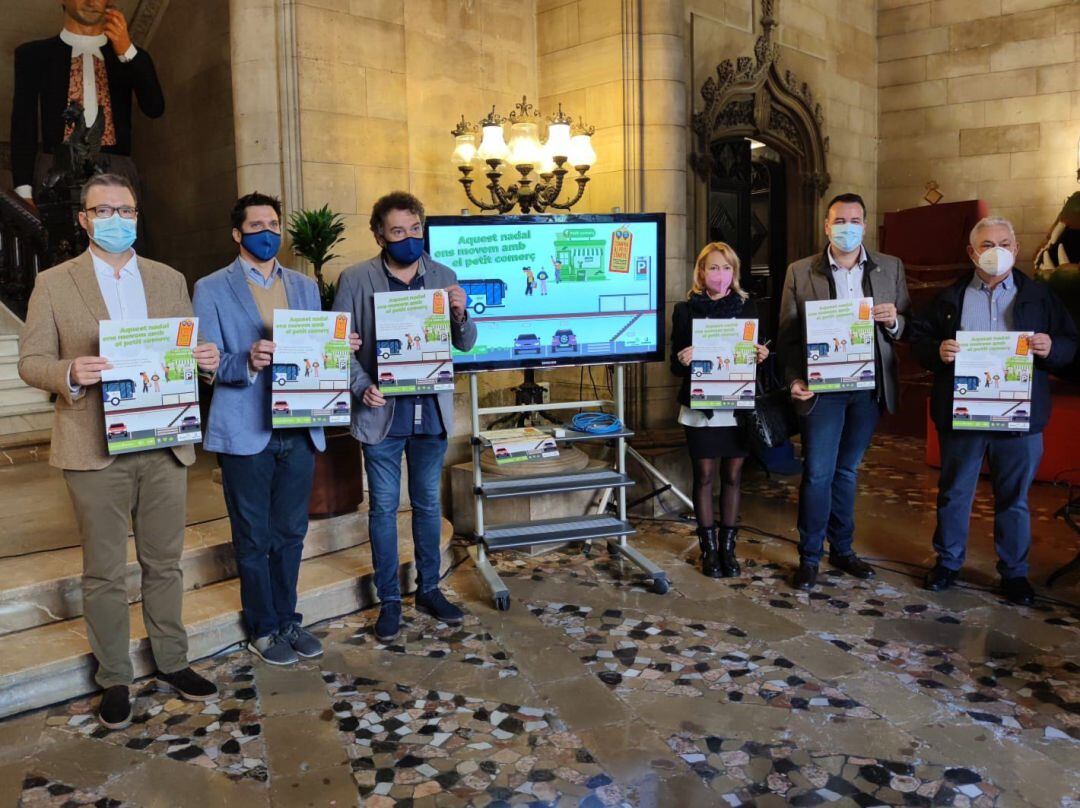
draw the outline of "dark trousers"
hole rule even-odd
[[[275,429],[265,450],[253,455],[220,454],[219,459],[241,586],[241,600],[245,624],[253,639],[272,634],[303,618],[296,611],[298,575],[308,523],[308,510],[314,472],[314,452],[306,429]]]
[[[798,513],[799,550],[802,561],[816,565],[821,561],[826,535],[829,539],[831,556],[837,557],[852,554],[854,533],[854,510],[857,488],[857,471],[875,429],[881,411],[872,390],[818,394],[810,414],[801,419],[804,467],[800,487]]]
[[[977,431],[944,430],[939,433],[942,459],[937,506],[937,523],[933,543],[940,565],[958,571],[964,563],[972,505],[984,456],[988,459],[995,504],[994,539],[999,562],[996,569],[1005,578],[1026,576],[1028,571],[1027,559],[1031,541],[1031,529],[1027,498],[1042,456],[1043,444],[1041,433],[1026,435]]]

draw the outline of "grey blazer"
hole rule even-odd
[[[786,384],[806,379],[807,369],[805,345],[805,301],[835,299],[834,282],[826,254],[822,252],[799,260],[788,266],[780,307],[777,346]],[[867,260],[864,268],[863,289],[865,295],[873,297],[875,303],[892,303],[897,307],[898,329],[895,339],[880,323],[875,330],[875,348],[877,359],[878,394],[891,414],[897,411],[899,400],[898,364],[893,342],[902,338],[907,327],[910,302],[903,264],[899,258],[867,250]],[[806,402],[795,402],[796,409],[805,415],[816,401],[816,397]]]
[[[369,407],[362,403],[363,392],[376,381],[377,371],[374,300],[374,293],[390,291],[381,254],[344,270],[339,279],[333,310],[351,313],[355,330],[362,338],[362,345],[351,365],[350,387],[355,398],[351,419],[351,434],[362,443],[372,444],[381,442],[389,432],[396,401],[395,397],[388,397],[384,407]],[[425,277],[425,289],[445,288],[457,283],[456,274],[450,268],[436,262],[426,252],[421,256],[420,273]],[[459,350],[470,350],[477,339],[476,325],[468,318],[460,324],[451,319],[451,343]],[[447,432],[451,432],[453,425],[453,391],[437,393],[438,406]]]

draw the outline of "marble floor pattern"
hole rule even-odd
[[[1080,614],[1077,582],[1066,580],[1030,610],[1008,606],[993,591],[992,519],[975,518],[964,586],[938,595],[921,590],[917,578],[929,563],[935,477],[910,443],[889,440],[871,450],[860,486],[858,550],[879,566],[876,580],[858,581],[822,565],[820,588],[807,596],[786,586],[796,554],[792,479],[748,479],[739,549],[744,575],[727,581],[706,580],[697,571],[693,526],[681,520],[638,520],[634,544],[669,572],[673,589],[663,596],[652,593],[647,579],[596,543],[587,554],[575,546],[540,555],[500,554],[495,562],[513,594],[510,611],[495,611],[468,560],[456,567],[443,584],[469,611],[464,626],[448,627],[405,606],[406,630],[389,645],[374,640],[372,609],[314,625],[326,646],[325,656],[288,668],[269,668],[238,648],[196,664],[223,689],[219,700],[190,704],[144,680],[136,684],[135,723],[114,733],[96,724],[96,698],[80,699],[0,722],[0,806],[375,806],[611,806],[648,807],[829,805],[1080,806]],[[1061,489],[1039,484],[1031,495],[1037,542],[1031,557],[1036,583],[1075,552],[1076,539],[1052,512],[1062,503]],[[986,512],[986,483],[980,483],[978,514]]]

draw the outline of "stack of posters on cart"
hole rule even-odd
[[[99,325],[100,354],[108,360],[112,367],[102,372],[101,390],[105,417],[104,428],[109,455],[115,455],[201,441],[202,434],[198,401],[197,370],[193,352],[198,336],[198,319],[192,317],[136,320],[102,320]]]
[[[503,464],[558,457],[559,451],[555,439],[548,433],[534,427],[523,427],[514,429],[494,430],[481,432],[480,436],[491,444],[495,459],[497,464]]]

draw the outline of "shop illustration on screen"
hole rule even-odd
[[[444,289],[376,293],[374,302],[376,325],[376,353],[379,390],[385,395],[407,395],[439,392],[455,389],[451,353],[449,301]]]
[[[305,427],[350,423],[349,367],[350,353],[347,337],[350,332],[350,315],[345,313],[306,311],[275,310],[273,339],[277,347],[271,367],[271,422],[274,427]]]
[[[656,222],[611,222],[433,226],[428,230],[431,256],[455,269],[459,284],[466,293],[468,312],[477,326],[478,338],[471,352],[453,352],[462,364],[523,360],[555,361],[565,357],[582,358],[638,353],[655,348],[657,304],[653,281],[654,258],[657,252]]]
[[[197,318],[170,318],[147,320],[109,320],[100,322],[99,333],[101,355],[106,356],[114,367],[102,373],[101,391],[105,416],[105,435],[109,454],[115,455],[201,440],[201,422],[198,404],[197,369],[192,349],[197,341]]]
[[[875,388],[873,300],[868,298],[817,301],[809,301],[805,304],[807,376],[809,390],[816,392],[826,392]]]
[[[691,409],[753,409],[756,383],[756,339],[758,324],[756,319],[741,320],[729,319],[694,319],[692,336],[693,356],[690,364],[691,378]]]
[[[1034,359],[1030,349],[1030,334],[1018,332],[993,332],[959,331],[956,338],[961,348],[954,365],[952,426],[955,430],[1028,431],[1030,424],[1030,401]]]

